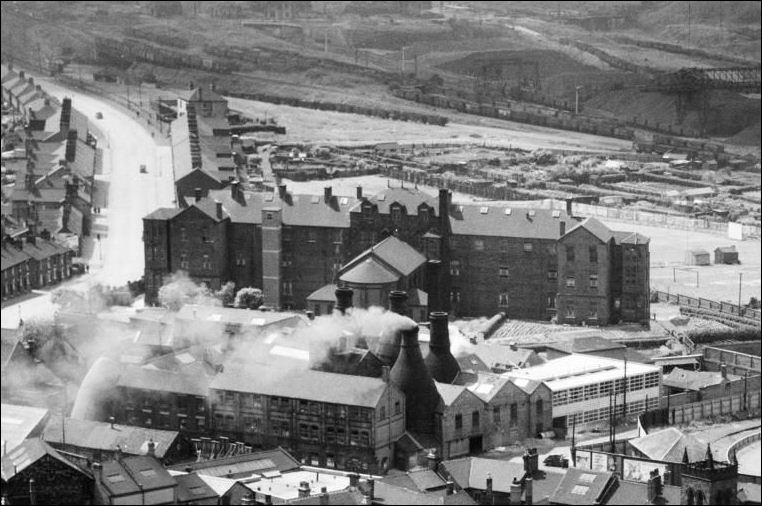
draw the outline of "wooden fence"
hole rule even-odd
[[[670,293],[657,290],[652,291],[656,296],[658,302],[669,302],[676,303],[681,306],[693,307],[712,310],[731,315],[739,316],[752,319],[758,321],[762,320],[762,311],[737,305],[727,302],[719,302],[703,298],[697,298],[681,294]]]

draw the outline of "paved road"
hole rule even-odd
[[[762,444],[759,440],[745,447],[737,452],[737,458],[739,465],[739,473],[757,476],[761,476],[761,467],[760,452],[762,449]]]
[[[71,96],[73,106],[92,120],[107,138],[99,140],[99,146],[104,149],[104,173],[96,178],[107,183],[109,189],[108,204],[100,216],[94,216],[93,232],[100,235],[100,240],[94,237],[85,244],[84,255],[90,259],[90,274],[65,284],[71,286],[85,285],[89,282],[98,282],[106,285],[119,286],[142,277],[144,269],[142,234],[142,218],[158,207],[173,207],[174,194],[170,147],[158,145],[147,131],[120,109],[103,100],[61,87],[47,79],[34,76],[47,92],[60,98]],[[47,290],[41,290],[39,296],[2,308],[2,325],[7,328],[17,326],[20,308],[22,319],[51,316],[54,309]],[[148,174],[140,174],[139,166],[145,163]],[[103,113],[103,120],[94,119],[97,112]]]

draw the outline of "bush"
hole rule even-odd
[[[250,287],[246,287],[239,290],[235,296],[234,307],[238,308],[255,309],[259,308],[263,303],[263,293],[261,289]]]

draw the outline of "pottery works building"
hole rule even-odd
[[[450,311],[460,317],[505,312],[509,318],[549,319],[557,313],[557,298],[565,304],[562,316],[567,323],[609,324],[620,320],[641,322],[648,319],[648,239],[638,236],[631,238],[639,253],[633,259],[637,266],[625,266],[625,239],[634,234],[614,232],[592,218],[585,221],[583,226],[565,210],[535,209],[451,204],[449,191],[440,189],[438,199],[412,188],[389,188],[373,196],[364,196],[360,187],[354,197],[334,196],[331,187],[326,187],[323,195],[295,195],[281,184],[275,192],[255,193],[243,192],[234,181],[225,190],[209,190],[207,199],[200,188],[185,209],[160,208],[144,218],[146,302],[155,304],[159,288],[168,274],[184,269],[195,280],[216,289],[229,280],[237,285],[262,287],[266,304],[278,308],[305,308],[308,296],[325,285],[336,283],[342,268],[348,261],[392,235],[419,251],[427,259],[442,262],[435,283],[426,278],[424,286],[436,286],[441,296],[428,309]],[[629,300],[642,303],[629,311]]]
[[[659,407],[661,380],[661,368],[656,366],[582,354],[572,354],[565,357],[552,360],[542,365],[523,369],[513,370],[503,375],[515,378],[524,378],[543,383],[549,387],[552,392],[552,407],[553,429],[571,428],[573,424],[594,423],[608,424],[610,412],[611,395],[616,399],[615,413],[617,417],[640,413],[648,409],[654,409]]]

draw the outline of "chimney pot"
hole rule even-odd
[[[375,500],[375,482],[373,478],[369,478],[367,481],[367,494],[371,500]]]
[[[221,201],[215,200],[216,214],[216,215],[218,219],[222,219],[223,217],[223,210]]]
[[[727,379],[727,366],[725,363],[721,363],[720,366],[720,370],[721,376],[723,379]]]
[[[28,83],[32,85],[34,85],[34,78],[30,76],[28,79]]]
[[[111,429],[114,429],[115,418],[112,416],[110,416],[109,419]]]
[[[284,184],[279,184],[278,187],[278,191],[280,198],[284,198],[286,194],[287,190],[287,186]]]
[[[406,316],[407,314],[405,303],[408,297],[406,292],[401,290],[393,290],[389,292],[389,307],[390,311]]]
[[[194,189],[195,202],[199,202],[202,198],[202,189],[198,187]]]
[[[491,473],[488,473],[486,480],[486,487],[487,493],[492,493],[493,487],[493,481]]]
[[[530,476],[525,479],[525,505],[533,505],[533,480]]]
[[[152,439],[149,439],[149,441],[147,447],[147,455],[154,457],[156,456],[155,451],[155,444]]]
[[[315,319],[315,315],[313,311],[309,310],[307,312],[306,310],[306,315],[310,321],[314,320]]]
[[[41,85],[37,84],[35,87],[36,91],[41,91],[42,89]]]
[[[521,485],[515,477],[514,477],[513,481],[510,486],[510,504],[520,504],[521,496]]]

